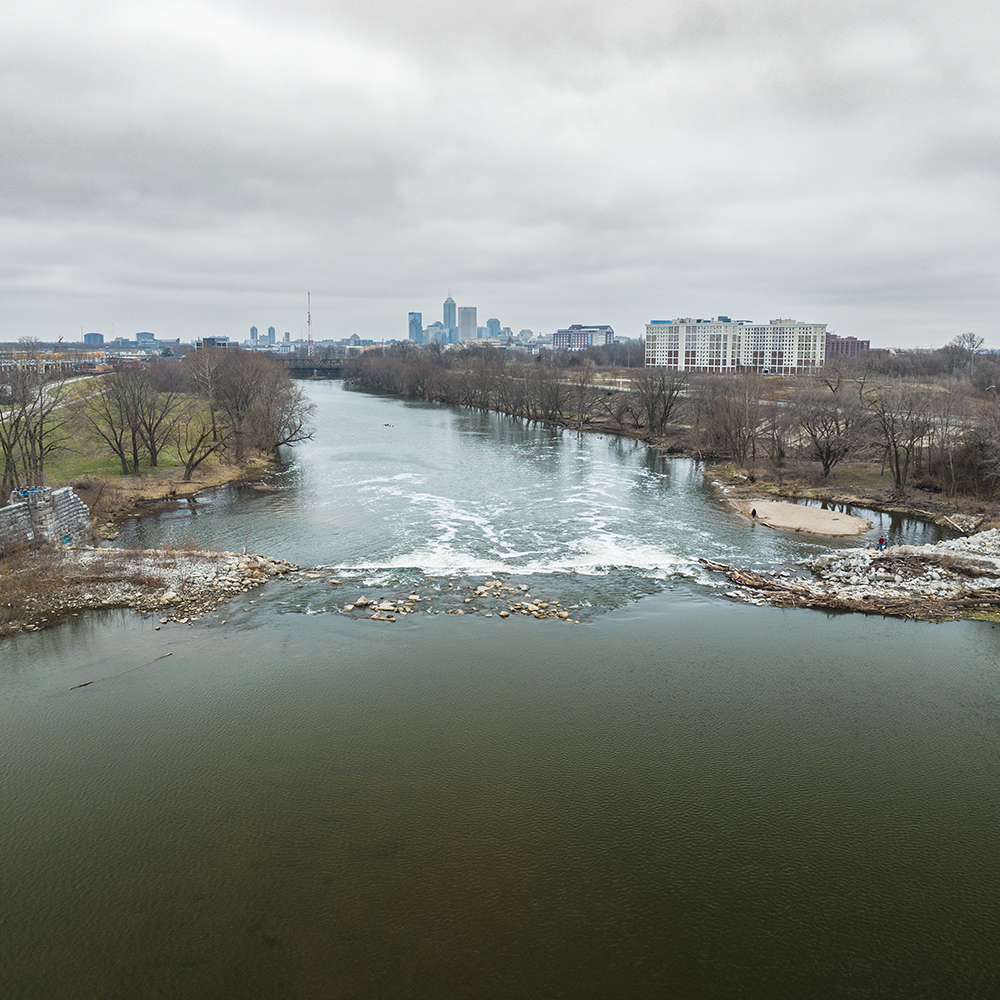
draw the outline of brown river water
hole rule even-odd
[[[317,434],[273,480],[278,492],[225,489],[130,527],[126,541],[196,538],[207,547],[252,549],[324,569],[321,579],[274,583],[190,627],[112,613],[0,642],[0,996],[14,998],[655,997],[995,997],[1000,990],[1000,630],[989,623],[928,624],[737,605],[697,564],[698,555],[763,568],[793,568],[832,542],[751,530],[690,462],[670,462],[634,444],[531,427],[500,417],[403,403],[328,384],[308,387],[317,403]],[[581,622],[426,613],[464,605],[464,592],[489,576],[574,607]],[[428,605],[393,624],[368,621],[339,610],[359,594],[396,597],[417,590]],[[934,527],[876,518],[874,536],[890,529],[900,541],[932,540]]]

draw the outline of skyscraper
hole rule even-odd
[[[422,312],[409,312],[409,339],[418,344],[423,342]]]
[[[250,339],[252,344],[256,346],[258,339],[258,331],[256,326],[251,326],[250,331]]]
[[[268,341],[267,341],[269,345],[274,345],[276,341],[276,332],[274,327],[270,326],[268,329]]]
[[[443,310],[443,325],[449,331],[457,329],[456,314],[456,303],[450,296],[445,300]]]
[[[477,337],[477,307],[458,307],[458,319],[459,339],[460,343]]]
[[[488,333],[488,337],[491,339],[500,339],[501,328],[499,319],[491,318],[487,320],[486,326]]]

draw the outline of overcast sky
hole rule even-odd
[[[510,327],[549,331],[573,323],[611,323],[621,335],[640,336],[648,319],[682,316],[793,317],[883,345],[939,345],[970,329],[1000,348],[998,263],[1000,143],[1000,6],[986,0],[717,0],[419,0],[210,0],[202,3],[167,0],[0,0],[0,338],[79,339],[80,330],[188,338],[215,333],[244,338],[251,324],[305,334],[306,292],[311,289],[314,337],[405,337],[409,309],[435,321],[447,294]]]

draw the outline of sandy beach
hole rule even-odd
[[[781,528],[833,536],[848,536],[860,534],[872,527],[871,521],[842,513],[780,501],[758,500],[730,500],[734,507],[750,520],[752,510],[756,510],[758,523],[774,528]]]

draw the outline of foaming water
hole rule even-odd
[[[323,565],[345,576],[406,587],[437,576],[548,578],[550,586],[566,586],[596,607],[616,607],[657,590],[687,581],[714,591],[721,583],[698,563],[700,557],[766,568],[787,567],[828,546],[867,544],[885,527],[880,520],[868,535],[837,541],[758,529],[734,512],[695,461],[666,458],[639,442],[531,425],[521,420],[427,404],[413,404],[353,390],[336,382],[307,387],[317,407],[316,437],[295,451],[293,463],[269,479],[276,492],[261,492],[247,486],[227,487],[128,526],[121,541],[130,544],[178,543],[191,535],[197,544],[219,548],[248,547],[310,566]],[[913,541],[926,527],[896,519],[894,541]]]
[[[124,613],[76,617],[59,627],[0,642],[0,977],[4,997],[255,998],[490,997],[992,997],[1000,994],[996,957],[1000,871],[996,797],[1000,760],[1000,630],[987,622],[929,624],[742,605],[721,598],[698,556],[767,567],[793,564],[834,542],[754,528],[733,512],[692,462],[664,460],[639,444],[530,427],[504,418],[401,403],[328,385],[307,387],[318,405],[318,436],[261,491],[245,486],[211,492],[132,528],[130,541],[186,540],[214,549],[248,547],[326,569],[273,582],[187,625]],[[421,597],[393,625],[343,612],[357,595],[410,594]],[[491,614],[530,597],[573,612],[570,619]]]

